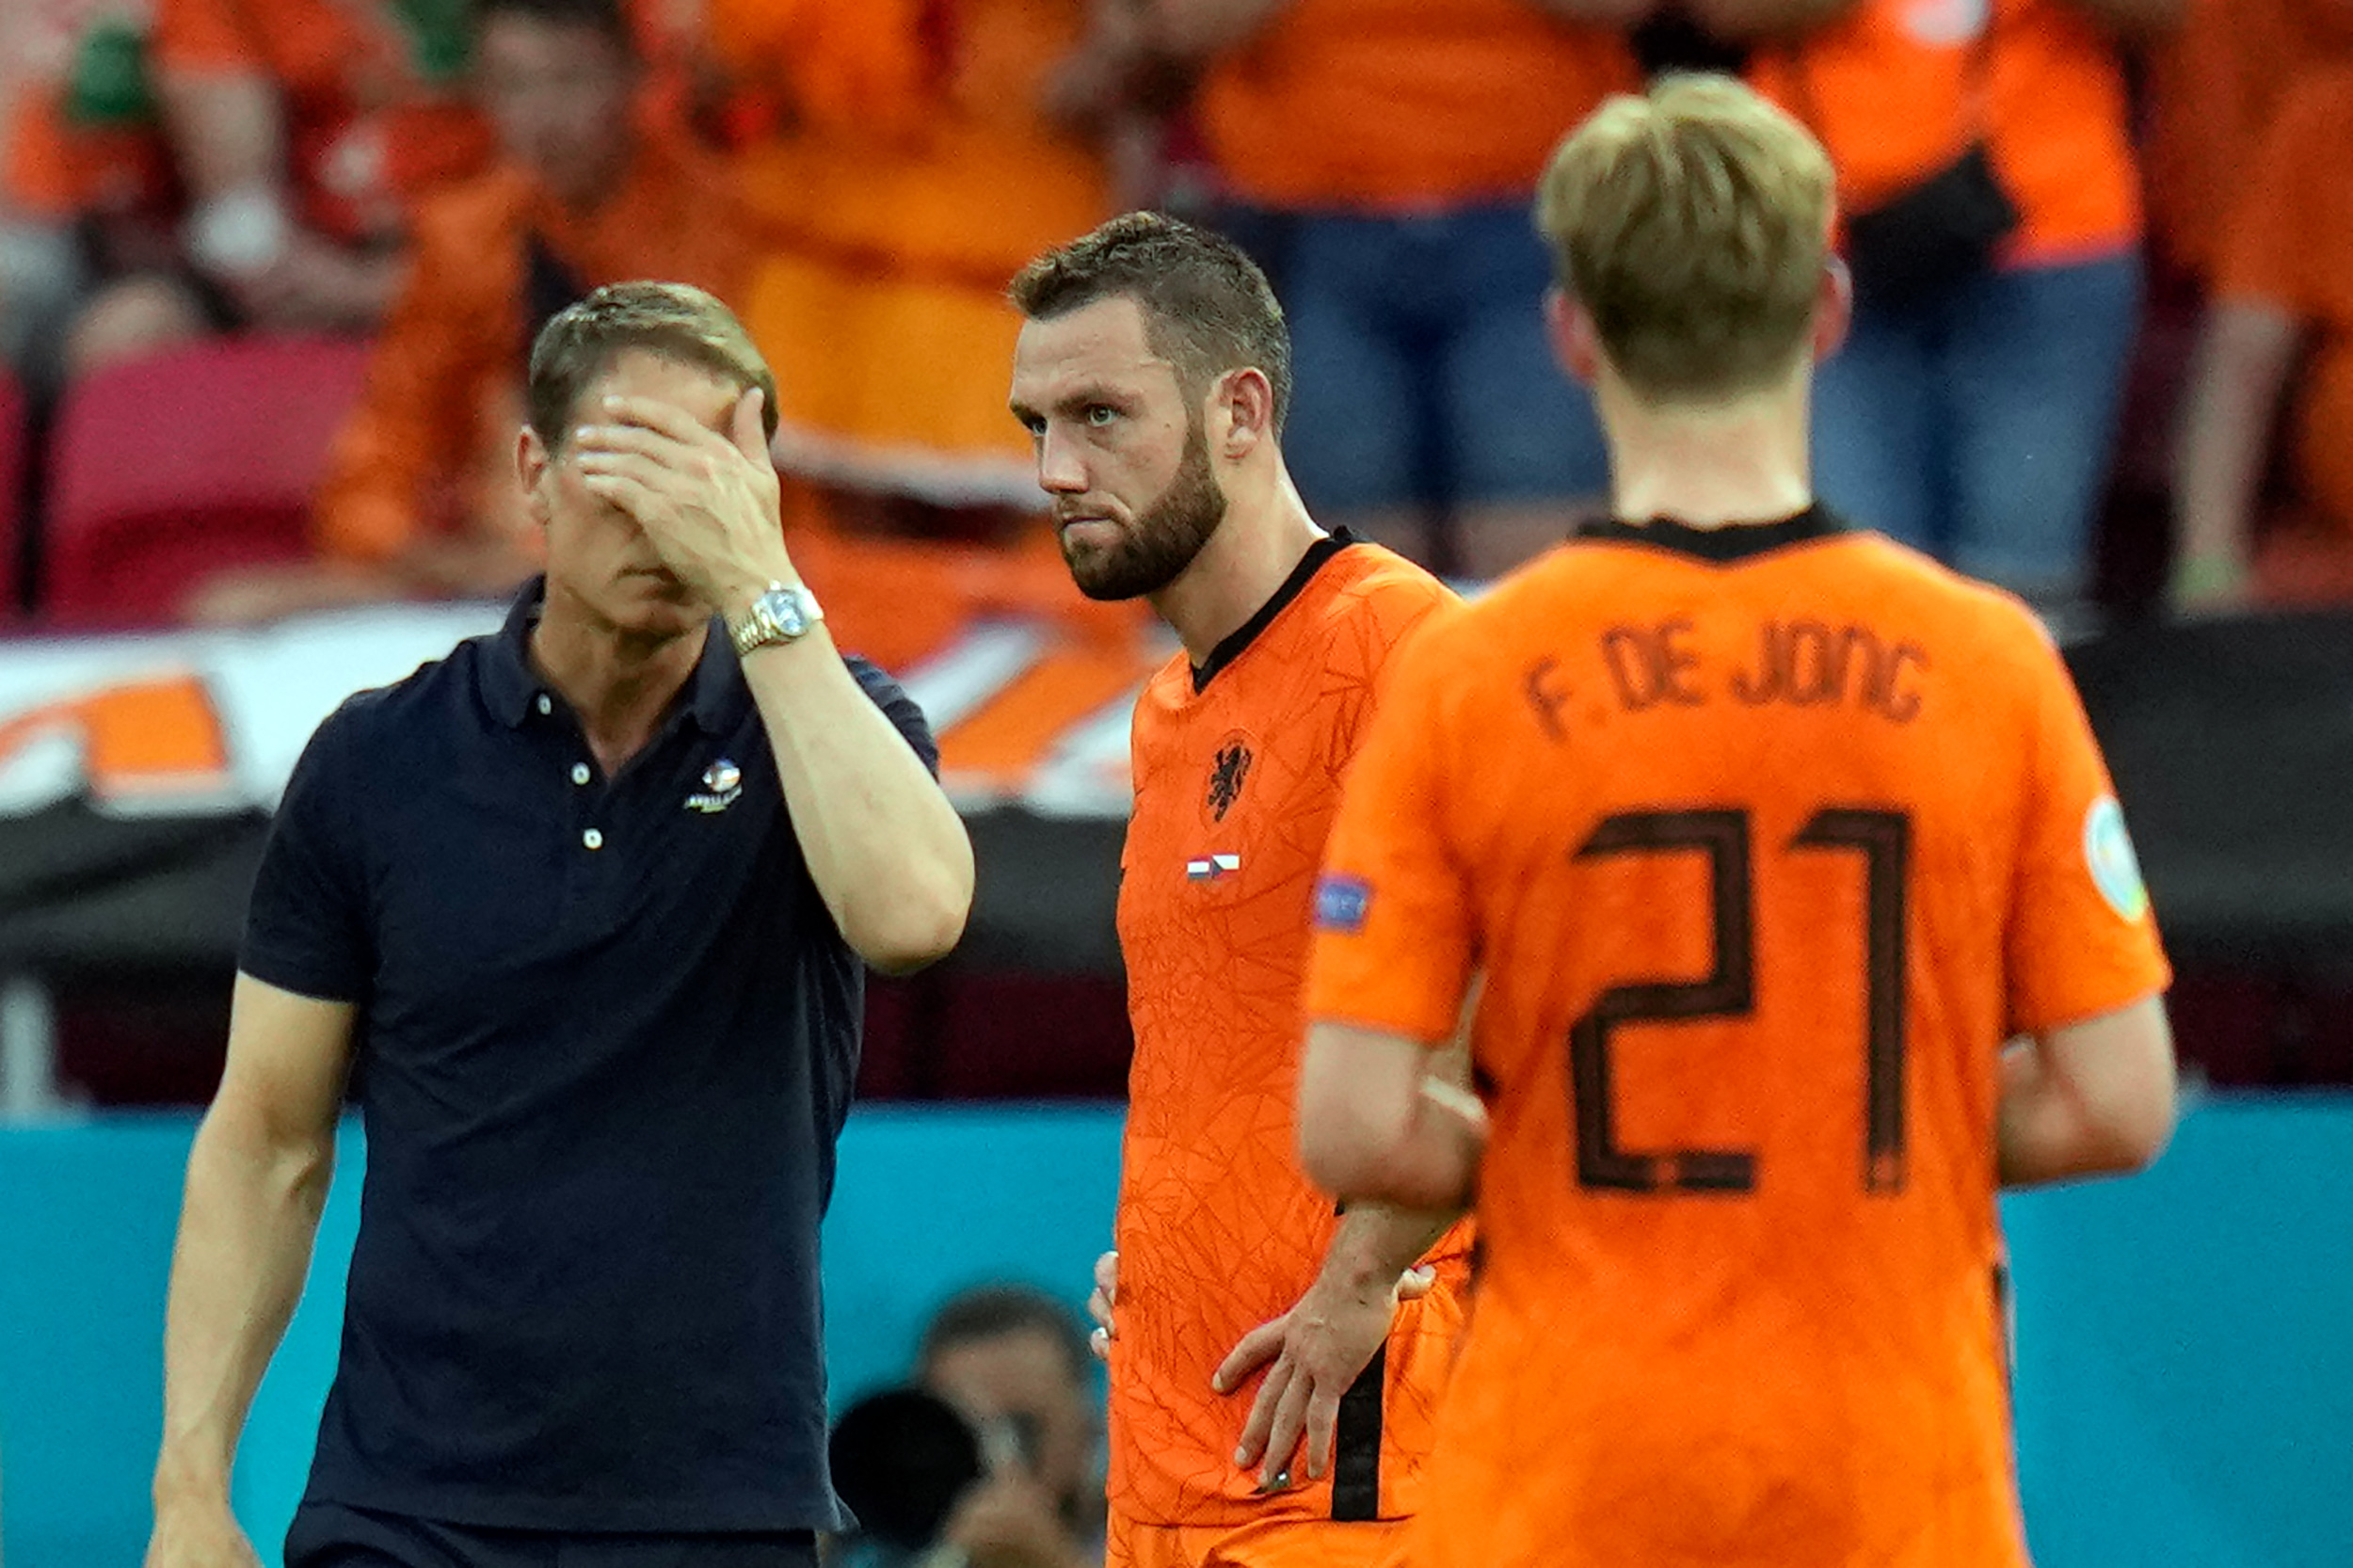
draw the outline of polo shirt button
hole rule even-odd
[[[585,848],[592,851],[600,849],[604,841],[600,830],[592,827],[584,832],[582,840]]]
[[[551,697],[543,693],[538,696],[536,702],[536,710],[542,716],[552,714],[552,705]]]
[[[590,768],[584,762],[574,764],[570,772],[571,780],[577,785],[586,786],[592,776]]]

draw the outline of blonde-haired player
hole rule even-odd
[[[1593,385],[1613,452],[1614,514],[1408,646],[1348,781],[1320,897],[1301,1131],[1309,1171],[1337,1194],[1424,1205],[1461,1198],[1476,1170],[1484,1264],[1410,1552],[1417,1568],[1586,1563],[1666,1568],[2023,1568],[2005,1386],[1995,1187],[2137,1167],[2163,1144],[2173,1112],[2165,964],[2105,771],[2057,653],[2023,605],[1830,515],[1813,501],[1806,460],[1808,377],[1847,321],[1826,158],[1803,129],[1733,82],[1686,78],[1607,105],[1561,147],[1539,211],[1559,264],[1549,326],[1562,361]],[[1472,1044],[1486,1105],[1426,1085],[1427,1048],[1449,1039],[1473,967],[1486,976]]]

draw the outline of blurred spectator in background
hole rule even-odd
[[[939,1398],[915,1386],[900,1386],[866,1395],[846,1408],[829,1430],[827,1448],[831,1480],[852,1528],[822,1539],[820,1560],[828,1568],[960,1568],[956,1552],[939,1540],[955,1502],[985,1474],[979,1437],[968,1420]]]
[[[1233,207],[1224,226],[1265,264],[1282,297],[1294,345],[1297,395],[1286,443],[1304,499],[1326,525],[1346,525],[1438,569],[1490,577],[1565,536],[1563,503],[1604,494],[1608,467],[1588,399],[1553,368],[1540,324],[1548,267],[1527,214],[1529,195],[1554,144],[1609,93],[1637,85],[1632,55],[1612,29],[1639,20],[1648,0],[1150,0],[1157,47],[1201,69],[1197,124]]]
[[[1026,439],[1005,415],[1002,374],[1019,327],[1002,289],[1030,254],[1095,224],[1109,212],[1106,166],[1097,147],[1065,130],[1050,110],[1058,74],[1088,39],[1088,0],[711,0],[713,40],[744,82],[771,95],[780,128],[746,153],[747,186],[770,235],[745,297],[744,322],[776,367],[782,400],[779,465],[832,488],[838,507],[857,511],[859,497],[908,498],[936,507],[1037,508]]]
[[[2190,609],[2228,605],[2248,598],[2353,598],[2353,65],[2307,75],[2291,89],[2270,127],[2219,238],[2215,293],[2195,353],[2178,446],[2176,600]],[[2249,565],[2265,524],[2276,524],[2260,555],[2265,568],[2250,580]]]
[[[923,1334],[917,1370],[919,1384],[961,1412],[981,1435],[985,1476],[956,1501],[943,1531],[943,1543],[961,1551],[973,1568],[1086,1568],[1103,1561],[1104,1490],[1101,1464],[1101,1422],[1090,1353],[1080,1326],[1068,1309],[1043,1292],[1026,1286],[995,1286],[970,1290],[945,1304]]]
[[[468,0],[139,0],[154,8],[148,55],[176,181],[185,202],[176,256],[117,280],[95,298],[73,332],[69,369],[76,373],[210,331],[248,328],[357,332],[373,330],[389,311],[402,276],[401,246],[413,202],[445,184],[479,173],[497,153],[493,131],[466,89],[476,7]],[[708,107],[717,94],[699,40],[699,0],[636,0],[628,8],[664,102],[682,113]]]
[[[857,1521],[856,1532],[832,1542],[825,1560],[839,1568],[1098,1568],[1103,1560],[1102,1422],[1090,1357],[1075,1317],[1054,1299],[1029,1286],[990,1285],[967,1290],[942,1305],[923,1334],[912,1384],[858,1399],[833,1425],[828,1447],[835,1486]]]
[[[2345,0],[2189,0],[2181,31],[2150,63],[2148,165],[2152,227],[2166,261],[2200,281],[2210,282],[2222,260],[2225,222],[2281,101],[2300,76],[2353,58],[2353,5]]]
[[[490,152],[488,133],[460,90],[467,58],[467,8],[461,0],[155,0],[151,54],[162,120],[186,205],[181,238],[185,266],[120,279],[101,292],[76,327],[71,355],[75,372],[232,326],[358,332],[376,325],[396,285],[405,201],[438,182],[476,170]]]
[[[735,301],[753,251],[747,215],[724,167],[690,140],[675,103],[648,101],[648,75],[619,0],[474,0],[473,81],[479,104],[497,132],[500,160],[491,170],[427,196],[417,205],[406,270],[373,358],[362,401],[338,440],[315,505],[316,563],[228,573],[210,583],[190,613],[199,620],[250,621],[323,604],[438,595],[502,596],[536,568],[537,541],[512,480],[526,356],[538,326],[595,286],[645,277],[691,283]]]
[[[1109,212],[1109,171],[1099,137],[1114,131],[1100,78],[1122,69],[1106,56],[1123,47],[1115,26],[1097,27],[1086,0],[710,0],[711,40],[744,98],[764,104],[773,129],[744,148],[741,171],[762,239],[744,293],[743,320],[777,371],[781,416],[776,449],[794,557],[860,650],[897,669],[937,650],[980,614],[1007,611],[1054,617],[1091,639],[1132,644],[1146,620],[1136,605],[1093,605],[1072,593],[1050,530],[1042,527],[1026,437],[1005,412],[1002,366],[1010,360],[1019,321],[1004,298],[1005,283],[1034,251],[1089,228]]]
[[[2182,0],[1693,0],[1702,20],[1719,38],[1751,44],[1751,79],[1823,139],[1838,168],[1847,254],[1855,273],[1854,324],[1844,349],[1823,367],[1816,388],[1816,484],[1827,504],[2064,616],[2087,587],[2090,521],[2107,468],[2139,301],[2141,220],[2119,38],[2153,36],[2172,23]]]
[[[34,387],[48,391],[56,383],[63,329],[89,280],[128,269],[163,264],[173,248],[168,231],[168,169],[144,56],[152,0],[17,0],[0,8],[0,356]]]

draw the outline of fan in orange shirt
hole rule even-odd
[[[1847,344],[1814,380],[1815,478],[1824,497],[1893,536],[2061,616],[2079,612],[2091,586],[2092,526],[2105,477],[2139,310],[2141,215],[2122,40],[2162,35],[2187,0],[1982,0],[1952,5],[1890,0],[1693,0],[1698,20],[1718,40],[1749,48],[1751,82],[1821,137],[1836,168],[1855,301]]]
[[[1097,147],[1060,126],[1049,109],[1058,71],[1083,46],[1091,0],[712,0],[712,38],[741,79],[774,96],[787,117],[780,134],[745,151],[744,183],[762,217],[765,242],[746,288],[744,322],[778,371],[780,468],[833,488],[913,497],[953,508],[1032,504],[1036,497],[1018,433],[1003,418],[1001,375],[1019,324],[1002,297],[1004,280],[1030,257],[1109,216],[1108,172]]]
[[[1277,276],[1301,368],[1292,467],[1308,504],[1437,568],[1483,578],[1515,566],[1558,538],[1568,504],[1593,503],[1606,481],[1599,432],[1582,392],[1550,373],[1537,320],[1545,261],[1524,219],[1525,202],[1553,144],[1611,92],[1638,85],[1641,73],[1621,32],[1654,8],[1653,0],[1157,0],[1141,8],[1151,44],[1201,77],[1193,115],[1227,209],[1222,217]]]
[[[754,249],[751,219],[720,162],[688,141],[680,125],[640,113],[654,84],[623,0],[474,0],[472,48],[474,92],[500,136],[501,163],[490,171],[435,192],[419,204],[401,286],[373,352],[363,397],[339,435],[313,506],[317,560],[216,574],[188,607],[192,617],[216,622],[263,619],[318,605],[411,597],[504,593],[537,568],[537,535],[511,492],[528,346],[539,324],[596,286],[650,276],[694,285],[728,299],[739,296]]]
[[[188,203],[176,257],[148,262],[103,289],[76,326],[69,355],[74,374],[225,328],[365,332],[378,326],[397,298],[412,205],[431,193],[484,172],[496,153],[494,129],[467,88],[477,18],[465,0],[152,0],[154,16],[145,50],[176,179]],[[703,62],[690,16],[665,0],[626,0],[630,27],[648,76],[640,105],[682,120]],[[530,8],[550,27],[594,22],[600,8],[543,0]]]
[[[2340,0],[2186,0],[2180,31],[2147,58],[2145,164],[2153,241],[2167,260],[2201,282],[2211,284],[2225,262],[2227,219],[2263,147],[2273,118],[2296,86],[2311,74],[2353,63],[2353,8]]]
[[[2257,157],[2237,171],[2243,189],[2223,228],[2215,299],[2207,310],[2186,390],[2175,489],[2179,540],[2174,584],[2176,601],[2190,609],[2230,608],[2250,597],[2270,601],[2353,600],[2353,194],[2340,169],[2353,144],[2353,63],[2310,72],[2286,94]]]
[[[1128,1568],[1395,1563],[1459,1323],[1466,1237],[1445,1218],[1366,1204],[1337,1215],[1299,1169],[1291,1123],[1312,887],[1339,782],[1400,639],[1452,600],[1434,578],[1383,549],[1318,529],[1290,486],[1277,439],[1289,387],[1288,335],[1264,277],[1232,244],[1162,216],[1122,217],[1030,264],[1012,289],[1023,315],[1011,404],[1031,435],[1064,555],[1081,591],[1097,600],[1147,599],[1184,647],[1148,685],[1133,718],[1135,790],[1118,917],[1136,1042],[1115,1251],[1104,1260],[1096,1308],[1112,1374],[1111,1561]]]
[[[1743,87],[1723,79],[1680,82],[1608,106],[1564,145],[1541,205],[1562,280],[1551,315],[1562,360],[1593,384],[1612,442],[1615,516],[1410,645],[1350,776],[1321,888],[1300,1126],[1309,1169],[1337,1193],[1428,1204],[1462,1194],[1476,1166],[1483,1268],[1411,1548],[1417,1568],[1642,1563],[1647,1568],[2024,1568],[2006,1401],[1995,1186],[2129,1169],[2151,1158],[2171,1126],[2173,1066],[2160,992],[2168,972],[2106,773],[2055,648],[2022,604],[1814,505],[1804,458],[1811,364],[1838,342],[1849,296],[1828,254],[1832,171],[1817,143]],[[1447,1039],[1475,964],[1485,977],[1471,1045],[1486,1103],[1426,1081],[1425,1044]]]
[[[66,355],[72,376],[232,326],[290,330],[365,331],[380,319],[397,283],[406,202],[438,183],[479,170],[490,152],[488,129],[459,89],[468,39],[463,6],[397,6],[387,0],[156,0],[146,51],[174,175],[188,202],[176,256],[126,273],[98,292],[74,326]]]

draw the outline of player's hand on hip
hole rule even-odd
[[[761,392],[753,388],[734,401],[726,435],[708,428],[683,408],[650,397],[608,397],[583,414],[584,423],[571,433],[574,458],[589,491],[626,513],[643,529],[666,566],[702,600],[723,614],[737,615],[773,581],[797,581],[781,536],[779,485],[761,425]]]
[[[1116,1304],[1118,1253],[1114,1250],[1100,1254],[1094,1267],[1094,1287],[1087,1303],[1087,1310],[1096,1326],[1090,1336],[1090,1345],[1097,1357],[1108,1362],[1110,1343],[1115,1333],[1113,1311]]]
[[[1212,1387],[1221,1394],[1235,1392],[1260,1366],[1268,1366],[1234,1458],[1239,1468],[1259,1467],[1259,1490],[1270,1491],[1322,1478],[1329,1471],[1340,1400],[1385,1341],[1400,1300],[1428,1290],[1426,1271],[1417,1270],[1386,1285],[1359,1289],[1321,1276],[1294,1308],[1245,1335],[1212,1376]],[[1298,1450],[1305,1439],[1305,1474],[1300,1471]]]
[[[261,1568],[261,1560],[225,1502],[203,1504],[184,1504],[159,1508],[145,1559],[145,1568]]]

